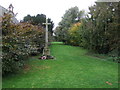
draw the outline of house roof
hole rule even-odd
[[[13,22],[14,23],[16,24],[20,22],[14,17],[13,13],[10,12],[5,8],[0,5],[0,17],[1,17],[5,14],[3,13],[8,13],[12,15],[13,17],[11,19]]]

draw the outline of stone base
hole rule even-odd
[[[43,55],[46,56],[50,56],[50,49],[48,48],[44,48],[43,51]]]
[[[48,59],[54,59],[54,57],[50,55],[50,49],[48,48],[44,48],[43,53],[43,54],[39,59],[43,60]]]

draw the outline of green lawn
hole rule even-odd
[[[54,44],[50,47],[51,49],[51,54],[56,57],[55,58],[54,60],[39,60],[38,57],[40,56],[32,57],[29,60],[29,61],[24,70],[22,73],[16,75],[12,75],[5,78],[3,78],[3,88],[117,88],[118,86],[118,64],[113,62],[102,59],[85,54],[87,53],[87,51],[79,47],[64,45],[61,43],[51,43]]]

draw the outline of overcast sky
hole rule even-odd
[[[18,13],[16,17],[18,20],[22,20],[24,16],[26,16],[28,14],[32,15],[43,14],[48,15],[46,16],[52,19],[55,24],[55,28],[57,25],[61,20],[61,18],[65,12],[67,10],[72,7],[77,6],[79,7],[79,10],[88,10],[88,7],[92,5],[93,5],[96,0],[0,0],[0,5],[6,8],[9,8],[7,7],[11,4],[13,4],[14,8],[14,12],[17,13]]]

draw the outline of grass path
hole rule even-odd
[[[27,64],[23,72],[23,73],[16,75],[12,75],[5,78],[3,78],[3,88],[117,88],[118,86],[118,67],[117,63],[114,63],[109,61],[101,60],[101,59],[86,55],[87,51],[79,47],[75,47],[66,45],[64,45],[61,43],[52,43],[54,44],[50,47],[51,49],[51,54],[56,57],[54,60],[39,60],[38,57],[40,56],[33,57],[29,59],[28,66]]]

